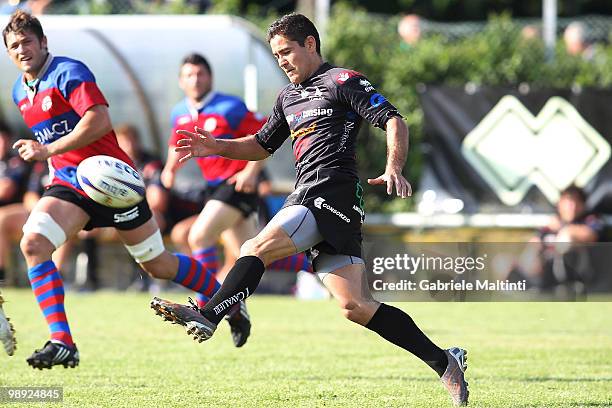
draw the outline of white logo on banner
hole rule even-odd
[[[595,129],[586,122],[569,102],[559,97],[550,98],[536,117],[516,98],[512,96],[505,96],[465,138],[462,145],[462,153],[467,160],[491,186],[502,202],[508,205],[516,205],[524,198],[530,187],[536,185],[551,203],[556,203],[561,190],[573,183],[579,186],[585,186],[608,160],[611,153],[610,145]]]

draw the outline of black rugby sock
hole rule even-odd
[[[413,320],[409,315],[397,308],[382,303],[378,309],[365,327],[375,332],[388,341],[410,352],[422,360],[438,373],[441,378],[444,373],[448,364],[447,357],[443,350],[436,346],[416,325]]]
[[[251,295],[257,287],[262,277],[265,270],[265,266],[261,259],[255,256],[245,256],[238,259],[228,274],[220,288],[215,294],[201,310],[201,314],[207,319],[217,325],[229,311],[233,305]]]

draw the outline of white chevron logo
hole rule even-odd
[[[516,205],[523,199],[531,186],[536,186],[547,198],[553,204],[557,202],[561,190],[573,183],[581,187],[587,184],[608,160],[611,153],[610,145],[576,110],[571,104],[561,97],[551,97],[535,118],[515,96],[505,96],[465,138],[462,145],[462,152],[467,161],[473,166],[492,188],[505,205]]]

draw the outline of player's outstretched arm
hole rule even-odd
[[[103,105],[96,105],[87,110],[75,127],[70,133],[47,145],[44,145],[34,140],[28,139],[21,139],[14,143],[13,148],[16,148],[23,159],[27,161],[44,160],[54,155],[60,154],[86,146],[96,141],[112,130],[112,126],[107,106]]]
[[[254,136],[247,136],[242,138],[226,140],[224,139],[217,139],[208,132],[195,126],[195,132],[182,130],[178,130],[177,133],[185,138],[178,140],[177,145],[174,150],[182,155],[179,161],[182,163],[194,157],[204,157],[214,155],[219,155],[230,159],[256,161],[266,159],[270,155],[257,141]]]
[[[406,161],[408,150],[408,129],[401,117],[393,117],[386,122],[387,146],[387,160],[385,172],[380,176],[374,179],[368,179],[368,183],[372,185],[381,185],[385,184],[387,188],[387,194],[392,195],[394,187],[398,196],[405,198],[411,196],[412,190],[410,183],[402,176],[402,171]]]

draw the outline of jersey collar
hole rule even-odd
[[[207,105],[209,104],[211,100],[215,97],[216,93],[215,91],[211,90],[206,95],[201,101],[196,104],[192,104],[188,98],[185,99],[185,102],[191,115],[193,120],[195,121],[199,115],[200,111]]]
[[[40,83],[41,79],[46,73],[54,57],[53,57],[51,53],[48,53],[47,57],[36,78],[29,84],[24,75],[22,73],[22,86],[26,93],[31,103],[38,90],[38,87]]]
[[[328,70],[332,68],[332,67],[329,63],[324,61],[311,76],[299,84],[295,84],[294,87],[296,88],[300,88],[305,84],[309,83],[315,77]]]

